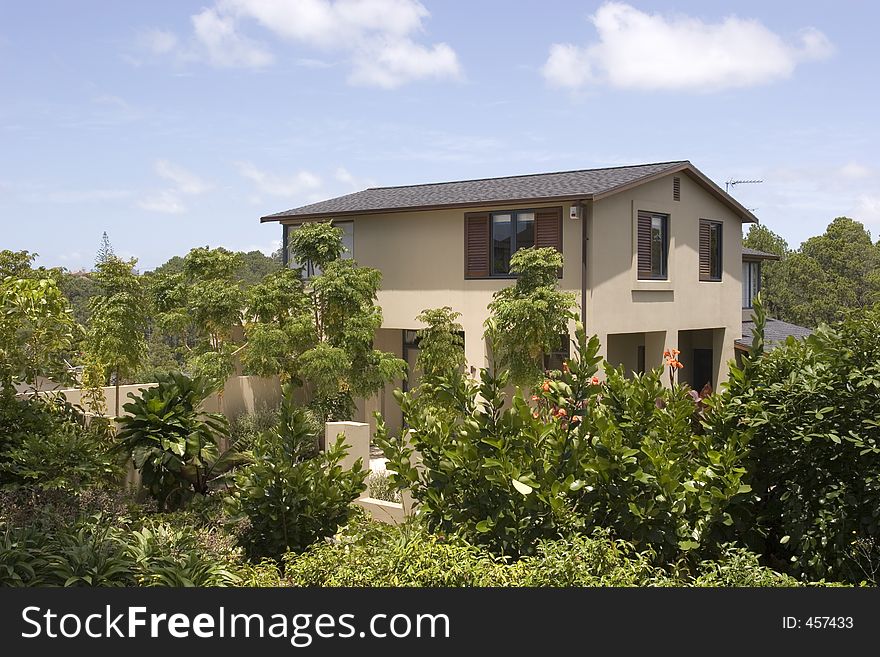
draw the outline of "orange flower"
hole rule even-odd
[[[663,356],[667,358],[668,358],[672,355],[671,354],[668,348],[667,350],[664,351]]]
[[[532,395],[531,399],[533,400],[531,401],[538,401],[539,399],[540,398],[536,395]]]
[[[560,408],[558,411],[558,415],[563,417],[567,416],[567,412],[565,408]]]
[[[547,382],[546,379],[542,387],[542,388],[544,392],[549,392],[550,388],[550,384],[548,380]]]
[[[580,420],[580,416],[576,415],[575,415],[571,417],[571,423],[574,424],[579,422]]]
[[[594,376],[593,376],[591,380],[591,383],[594,385],[598,385],[599,383],[600,382],[598,377]]]
[[[539,413],[537,412],[533,412],[533,418],[538,419],[539,415]]]

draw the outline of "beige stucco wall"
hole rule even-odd
[[[733,340],[739,336],[741,309],[741,221],[735,214],[686,174],[681,172],[681,201],[672,201],[672,174],[594,203],[593,215],[587,227],[589,237],[587,255],[587,333],[597,333],[605,346],[609,334],[650,332],[650,350],[646,358],[649,367],[659,362],[658,346],[675,346],[679,330],[724,329],[725,337],[715,358],[721,365],[734,357]],[[383,329],[412,329],[420,326],[415,317],[424,309],[449,305],[462,314],[468,364],[478,369],[489,364],[482,334],[493,292],[513,282],[508,279],[467,280],[464,276],[464,212],[562,206],[564,271],[559,288],[575,293],[579,305],[581,298],[582,220],[569,218],[569,202],[528,205],[495,204],[481,208],[455,209],[354,216],[354,257],[360,264],[382,270],[383,278],[379,299],[384,314]],[[636,277],[635,215],[640,209],[670,214],[669,281],[638,281]],[[723,223],[723,275],[721,283],[698,281],[699,218],[718,220]],[[399,353],[399,333],[379,335],[376,344]],[[381,404],[381,400],[362,408],[363,419],[369,421],[368,411]]]
[[[488,365],[483,333],[483,323],[488,316],[487,306],[496,290],[511,283],[510,279],[464,280],[464,209],[367,215],[354,218],[354,258],[360,265],[378,268],[383,273],[382,286],[378,299],[383,311],[383,328],[406,329],[421,328],[415,318],[422,310],[449,305],[462,314],[460,321],[465,331],[465,349],[468,363],[478,368]],[[580,294],[580,222],[568,219],[569,205],[563,204],[563,253],[566,263],[560,283],[562,288]],[[561,206],[559,202],[524,206],[494,205],[481,208],[468,208],[469,212]]]
[[[681,178],[681,201],[672,200],[672,176],[665,177],[595,203],[589,232],[587,314],[587,331],[599,335],[604,347],[609,333],[665,332],[665,346],[677,347],[678,331],[698,329],[725,329],[723,344],[719,344],[715,355],[717,380],[725,380],[727,361],[734,357],[734,341],[741,331],[741,219],[686,174],[678,174]],[[669,275],[667,281],[641,281],[637,279],[636,217],[639,210],[659,212],[669,214]],[[723,274],[721,282],[704,282],[699,280],[699,222],[701,218],[722,221]]]

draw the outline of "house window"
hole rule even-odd
[[[760,290],[761,286],[761,263],[756,261],[746,261],[742,263],[743,272],[742,287],[742,308],[752,308],[754,299]]]
[[[531,211],[493,212],[491,225],[492,233],[491,237],[492,245],[492,275],[507,275],[510,271],[510,257],[518,250],[535,246],[535,213]]]
[[[464,278],[510,277],[510,259],[517,250],[532,247],[551,247],[562,253],[562,208],[557,206],[530,210],[502,210],[491,212],[466,213],[464,217]]]
[[[701,281],[720,281],[722,277],[722,224],[719,222],[700,219],[699,234],[699,277]]]
[[[290,252],[290,234],[300,226],[287,225],[286,224],[283,228],[283,239],[284,245],[283,254],[286,258],[286,266],[293,268],[303,268],[303,272],[306,278],[311,278],[321,274],[321,269],[310,262],[304,263],[298,262],[294,254]],[[353,236],[354,221],[336,222],[334,221],[332,226],[343,229],[342,242],[344,249],[340,259],[353,259],[353,249],[354,245]]]
[[[668,229],[669,219],[668,215],[642,211],[638,212],[638,278],[645,280],[662,280],[668,278]]]

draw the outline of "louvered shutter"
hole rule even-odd
[[[699,227],[699,276],[700,280],[708,280],[712,278],[711,263],[711,226],[709,222],[701,219]]]
[[[637,238],[638,268],[638,278],[653,278],[652,255],[652,214],[640,211],[638,215]]]
[[[488,277],[490,260],[490,218],[489,213],[471,213],[465,215],[465,235],[464,244],[465,278],[471,278]]]
[[[562,207],[550,208],[540,209],[536,211],[535,242],[535,247],[552,247],[561,253],[562,251]]]
[[[535,232],[535,246],[539,248],[548,247],[554,248],[562,254],[562,207],[550,208],[539,209],[536,211]],[[563,272],[561,267],[558,272],[558,277],[562,278]]]

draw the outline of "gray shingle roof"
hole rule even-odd
[[[807,337],[814,332],[810,329],[779,320],[767,318],[765,326],[765,336],[764,334],[765,345],[771,349],[777,346],[786,340],[790,335],[800,340]],[[752,332],[754,328],[754,322],[750,320],[742,322],[742,328],[743,338],[736,340],[736,344],[741,347],[750,348],[752,344],[753,337]]]
[[[742,255],[744,258],[759,259],[768,259],[777,260],[781,259],[779,255],[750,248],[744,246],[742,249]]]
[[[373,188],[262,217],[263,222],[290,217],[307,217],[330,216],[335,214],[414,209],[427,207],[475,205],[492,202],[585,197],[603,194],[625,185],[689,165],[687,160],[661,163],[493,178],[405,186]]]

